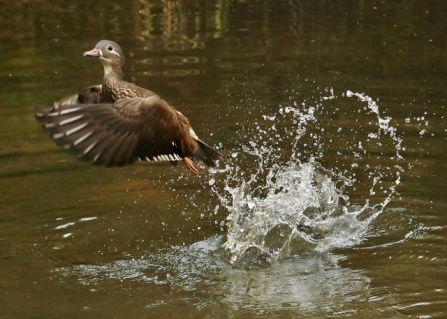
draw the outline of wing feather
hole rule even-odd
[[[82,158],[86,158],[98,164],[110,166],[118,166],[134,162],[137,157],[158,161],[175,161],[186,156],[193,156],[193,150],[198,148],[197,143],[190,135],[187,128],[179,118],[178,112],[157,96],[153,96],[146,98],[131,98],[119,100],[113,104],[67,104],[63,101],[50,111],[43,120],[45,126],[57,143],[62,145]]]

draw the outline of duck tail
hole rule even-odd
[[[194,157],[195,159],[203,161],[207,166],[212,167],[216,167],[216,161],[220,160],[224,159],[223,158],[222,154],[208,145],[202,141],[197,139],[198,140],[196,140],[199,146],[198,150],[194,153]]]

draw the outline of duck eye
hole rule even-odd
[[[112,45],[109,45],[107,48],[108,51],[113,51],[113,49],[114,49]]]

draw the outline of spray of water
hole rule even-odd
[[[225,168],[215,169],[208,183],[220,201],[214,213],[223,212],[225,217],[226,237],[214,237],[193,244],[159,249],[137,258],[114,261],[101,265],[81,265],[54,270],[70,278],[76,275],[80,282],[87,285],[106,280],[146,282],[155,285],[170,285],[181,289],[169,289],[170,293],[146,307],[156,307],[160,304],[176,306],[179,299],[184,300],[185,291],[201,291],[195,305],[199,309],[213,305],[229,305],[233,308],[272,309],[299,306],[303,309],[315,309],[334,301],[350,304],[353,294],[368,290],[369,279],[360,272],[337,266],[341,256],[331,253],[332,249],[357,245],[366,239],[373,223],[397,193],[396,188],[400,181],[403,144],[392,124],[392,119],[381,116],[379,105],[366,95],[349,91],[337,97],[332,90],[327,90],[327,96],[280,107],[276,112],[262,117],[254,126],[250,123],[242,130],[249,138],[225,160]],[[237,269],[256,268],[255,272]]]
[[[391,118],[381,116],[378,104],[365,94],[348,91],[338,98],[331,89],[317,101],[280,107],[276,114],[265,115],[262,122],[256,124],[249,141],[231,155],[231,159],[225,169],[216,172],[225,175],[224,187],[220,189],[214,179],[209,182],[228,215],[226,219],[227,233],[226,241],[223,246],[231,264],[244,267],[269,265],[274,261],[303,253],[310,250],[324,252],[336,247],[345,247],[357,244],[363,240],[371,222],[377,218],[394,196],[403,170],[399,163],[404,158],[400,155],[402,141],[398,136],[396,128],[391,125]],[[357,111],[343,110],[342,106],[347,100],[356,98]]]

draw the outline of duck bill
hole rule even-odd
[[[94,48],[94,49],[83,53],[83,56],[91,57],[100,58],[102,57],[102,53],[100,49]]]

